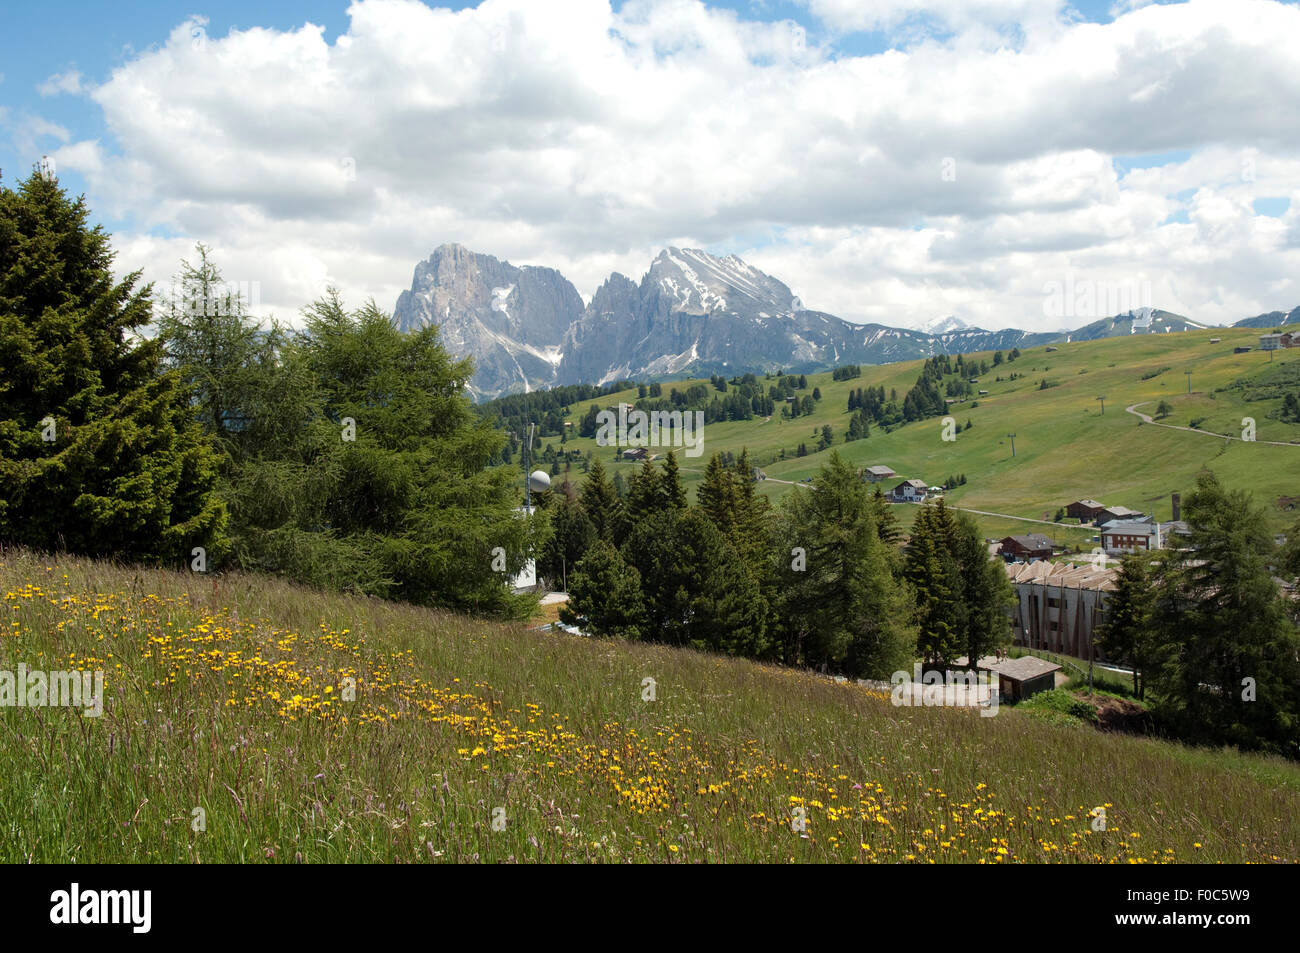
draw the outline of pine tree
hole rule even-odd
[[[962,590],[961,569],[955,555],[956,535],[950,512],[943,508],[941,500],[939,506],[921,508],[914,522],[904,563],[904,576],[911,585],[915,599],[917,628],[917,651],[925,663],[947,667],[963,649],[966,614]]]
[[[645,607],[641,591],[641,577],[637,570],[625,562],[619,551],[604,539],[597,539],[576,567],[569,581],[569,599],[559,610],[560,619],[567,624],[580,627],[589,634],[604,637],[636,640],[643,637],[646,623]]]
[[[814,481],[814,490],[793,492],[784,499],[772,536],[780,598],[776,613],[780,656],[785,662],[836,669],[856,676],[886,677],[909,662],[916,638],[908,592],[900,586],[893,555],[880,539],[874,522],[868,491],[853,469],[834,451]]]
[[[583,510],[600,538],[612,542],[622,507],[620,496],[608,479],[604,466],[599,457],[594,456],[579,497]],[[621,472],[617,477],[621,479]]]
[[[1212,473],[1203,470],[1183,506],[1190,533],[1187,547],[1166,551],[1158,566],[1152,618],[1161,664],[1146,676],[1160,716],[1187,738],[1295,754],[1295,739],[1300,729],[1300,641],[1270,571],[1277,554],[1264,510],[1254,505],[1245,491],[1226,491]]]
[[[1107,598],[1105,618],[1096,631],[1096,643],[1107,658],[1132,669],[1134,695],[1140,698],[1146,697],[1143,673],[1157,660],[1151,617],[1154,603],[1152,562],[1153,554],[1142,552],[1125,554],[1122,558],[1115,589]]]
[[[665,462],[660,479],[660,494],[665,505],[680,509],[686,507],[687,503],[686,493],[681,483],[679,466],[674,453],[670,451]]]
[[[85,199],[70,200],[56,182],[35,173],[13,190],[0,185],[0,540],[48,551],[62,549],[89,555],[190,562],[196,546],[205,550],[209,566],[218,564],[226,547],[227,510],[216,494],[218,457],[194,420],[189,393],[175,372],[163,372],[161,342],[141,340],[133,335],[151,320],[151,288],[137,289],[138,270],[115,282],[109,237],[99,225],[89,229]]]

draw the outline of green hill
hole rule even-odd
[[[1300,767],[1292,763],[1114,735],[1004,705],[993,718],[966,709],[894,707],[885,693],[801,673],[663,647],[555,635],[372,599],[316,592],[259,576],[206,577],[11,552],[0,554],[0,669],[103,670],[103,715],[89,719],[73,708],[0,709],[0,813],[5,819],[3,862],[267,862],[566,861],[1267,862],[1300,860]],[[1099,806],[1107,812],[1104,831],[1088,815]]]
[[[1033,348],[992,370],[977,386],[989,394],[953,406],[950,413],[964,429],[953,442],[943,442],[940,417],[907,424],[889,433],[875,427],[868,438],[844,444],[848,396],[853,389],[879,385],[905,393],[916,381],[922,361],[863,367],[861,378],[834,382],[831,373],[808,375],[808,394],[817,386],[823,395],[811,416],[720,422],[706,425],[704,457],[680,460],[688,489],[698,482],[709,454],[746,448],[769,477],[761,491],[776,498],[819,469],[830,450],[793,457],[800,441],[815,449],[817,430],[829,423],[842,456],[860,466],[884,463],[904,478],[918,477],[935,486],[952,474],[965,474],[969,482],[947,493],[951,505],[1033,520],[1052,520],[1058,508],[1080,498],[1092,498],[1170,519],[1170,492],[1189,489],[1198,470],[1211,467],[1226,485],[1250,489],[1269,509],[1279,531],[1292,524],[1298,514],[1275,505],[1280,498],[1300,497],[1300,425],[1277,419],[1281,395],[1250,401],[1251,391],[1228,388],[1238,379],[1271,370],[1268,354],[1256,350],[1234,355],[1234,346],[1258,347],[1258,332],[1252,329],[1215,330],[1125,337]],[[1095,530],[1036,524],[978,515],[987,535],[995,537],[1014,531],[1044,531],[1063,542],[1083,544]],[[1203,431],[1241,436],[1244,416],[1256,419],[1256,443],[1230,440],[1145,423],[1124,409],[1132,405],[1151,416],[1162,399],[1174,408],[1160,423],[1185,427],[1195,420]],[[597,452],[626,472],[638,465],[616,461],[617,449],[597,447],[594,439],[574,437],[563,449]],[[572,405],[570,420],[578,421],[590,406],[637,400],[636,390]],[[1271,369],[1300,366],[1300,351],[1274,353]],[[676,389],[705,380],[663,384],[665,395]],[[1271,446],[1263,441],[1296,442],[1296,446]],[[560,448],[557,437],[542,440]],[[570,479],[582,481],[577,467]],[[992,353],[973,355],[991,361]],[[1016,434],[1013,459],[1010,434]]]

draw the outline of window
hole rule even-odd
[[[1060,604],[1060,600],[1056,598],[1049,597],[1047,600],[1047,604],[1049,608],[1059,608]]]

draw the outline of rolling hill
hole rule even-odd
[[[965,474],[969,482],[948,492],[950,504],[1025,519],[1052,520],[1057,508],[1079,498],[1093,498],[1170,518],[1170,492],[1189,489],[1202,466],[1212,468],[1227,485],[1246,488],[1268,504],[1276,530],[1286,530],[1300,515],[1273,505],[1280,498],[1300,496],[1300,446],[1265,444],[1300,441],[1300,426],[1274,417],[1281,398],[1250,402],[1240,389],[1225,390],[1233,381],[1269,368],[1269,356],[1257,350],[1234,355],[1234,346],[1257,346],[1259,332],[1245,328],[1116,337],[1023,349],[1020,359],[1000,366],[977,384],[989,394],[952,406],[951,414],[964,429],[953,442],[943,442],[940,418],[907,424],[889,433],[874,428],[868,438],[844,444],[849,391],[876,384],[903,394],[917,379],[922,361],[863,367],[861,378],[836,382],[829,373],[809,375],[807,393],[817,386],[823,395],[812,415],[707,424],[704,460],[715,451],[748,451],[768,476],[761,490],[776,499],[816,471],[831,451],[793,456],[800,441],[815,447],[817,430],[830,424],[838,453],[859,466],[887,463],[903,478],[917,477],[939,485],[951,474]],[[1204,434],[1145,423],[1124,409],[1132,405],[1151,416],[1162,399],[1174,408],[1166,423],[1186,426],[1196,419]],[[616,448],[598,448],[593,439],[570,438],[562,449],[597,452],[627,474],[635,464],[615,461]],[[1032,528],[1033,524],[980,515],[979,520],[991,537]],[[594,403],[602,407],[637,398],[634,390],[570,406],[575,422]],[[1039,527],[1062,542],[1083,543],[1094,530],[1061,526]],[[1255,418],[1257,443],[1213,437],[1210,433],[1241,435],[1245,416]],[[691,487],[702,476],[703,462],[682,460],[684,481]],[[1300,362],[1300,351],[1275,353],[1272,366]],[[662,385],[666,394],[691,382]],[[560,449],[558,437],[542,440]],[[575,466],[571,479],[582,480]],[[1010,434],[1016,434],[1013,458]]]

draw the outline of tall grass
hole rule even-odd
[[[106,698],[100,719],[62,708],[0,708],[0,859],[10,862],[821,861],[1015,862],[1020,861],[1295,861],[1300,855],[1300,768],[1285,761],[1202,750],[1048,724],[1006,707],[989,719],[967,710],[895,707],[880,693],[786,670],[662,647],[584,640],[369,599],[311,591],[257,576],[204,577],[12,552],[0,555],[0,669],[103,669]],[[1087,813],[1105,805],[1108,829],[1094,832]],[[343,700],[348,678],[355,679],[355,701]]]

